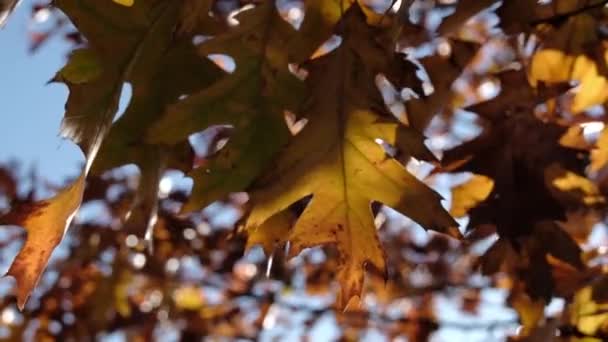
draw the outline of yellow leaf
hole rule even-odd
[[[253,208],[247,222],[247,230],[254,229],[295,202],[312,194],[312,198],[287,236],[291,244],[290,255],[295,255],[305,248],[334,243],[341,254],[338,277],[342,287],[338,305],[344,309],[352,298],[361,296],[365,266],[371,266],[385,273],[385,256],[376,232],[371,207],[372,201],[378,201],[395,209],[428,228],[459,236],[459,232],[454,221],[441,206],[440,196],[414,177],[396,160],[387,155],[377,139],[394,146],[396,133],[400,126],[395,120],[389,123],[390,114],[372,104],[382,102],[381,94],[364,88],[373,83],[377,73],[363,63],[359,56],[386,56],[383,49],[376,45],[374,31],[367,25],[365,16],[357,6],[352,6],[343,18],[346,32],[359,32],[355,37],[344,34],[342,43],[336,50],[311,62],[307,80],[314,99],[303,115],[310,121],[283,151],[273,168],[260,180],[259,185],[252,193]]]
[[[576,173],[562,168],[556,164],[553,164],[545,170],[545,175],[553,187],[563,192],[571,194],[581,199],[584,204],[592,205],[606,202],[604,198],[595,184],[587,178]]]
[[[54,80],[65,82],[70,91],[60,133],[79,145],[86,158],[86,164],[79,178],[53,198],[36,203],[15,208],[6,218],[16,225],[23,226],[29,234],[25,243],[7,273],[17,279],[18,305],[22,308],[39,278],[51,254],[62,238],[81,202],[86,177],[116,114],[122,87],[126,80],[137,86],[143,75],[149,75],[148,67],[158,60],[162,60],[166,45],[173,41],[171,37],[178,12],[178,2],[164,1],[162,6],[147,6],[143,1],[128,9],[118,8],[110,2],[93,0],[58,0],[53,3],[64,12],[88,40],[88,49],[74,52],[67,64],[58,74]],[[123,5],[132,5],[133,1],[123,1]],[[123,30],[130,25],[134,30]],[[166,33],[167,38],[158,39]],[[103,23],[99,21],[100,16],[104,18]],[[135,94],[140,93],[136,87]]]
[[[538,81],[550,82],[554,83],[568,81],[573,69],[574,57],[566,55],[563,51],[548,49],[546,50],[541,50],[534,55],[531,63],[530,74],[531,80],[533,85],[536,85]]]
[[[578,81],[579,85],[575,91],[574,100],[571,109],[573,113],[579,113],[592,106],[604,103],[608,98],[608,81],[604,76],[599,73],[596,63],[588,57],[584,55],[579,55],[575,56],[566,54],[562,51],[553,49],[545,49],[538,52],[533,56],[530,69],[530,81],[534,86],[540,81],[550,83],[558,83],[574,81]],[[607,53],[604,58],[608,57]]]
[[[128,7],[130,7],[134,5],[134,0],[111,0],[118,4]]]
[[[579,331],[584,334],[593,335],[597,333],[602,328],[606,327],[608,324],[608,304],[602,304],[598,303],[593,300],[593,288],[590,285],[577,292],[572,303],[569,308],[569,313],[570,323],[577,327]]]
[[[14,277],[17,282],[17,298],[19,309],[23,308],[31,292],[36,285],[54,249],[61,241],[73,217],[80,205],[85,183],[85,173],[83,172],[79,178],[52,198],[27,206],[20,207],[17,211],[12,212],[7,219],[12,224],[23,226],[27,232],[27,238],[24,245],[15,258],[7,274]]]
[[[608,129],[603,129],[596,143],[595,148],[591,152],[591,163],[590,167],[592,171],[596,172],[605,167],[608,162]]]
[[[452,189],[452,205],[450,211],[451,214],[456,217],[461,217],[466,215],[469,210],[484,200],[485,200],[492,190],[494,183],[492,179],[481,175],[474,175],[466,182],[459,185]]]
[[[583,127],[576,125],[568,128],[568,129],[560,139],[559,142],[562,146],[580,150],[589,149],[589,143],[585,139],[583,129]]]
[[[210,86],[168,107],[164,116],[153,124],[148,136],[151,143],[174,144],[187,140],[192,133],[204,130],[214,125],[233,125],[232,138],[205,166],[194,170],[188,175],[193,178],[194,184],[190,198],[182,208],[182,213],[197,210],[233,192],[243,191],[250,185],[287,141],[289,133],[284,121],[284,110],[299,102],[303,83],[288,71],[288,58],[286,46],[296,31],[278,14],[275,4],[270,1],[238,14],[239,25],[198,46],[198,54],[206,56],[214,54],[230,55],[237,66],[234,73],[228,74]]]
[[[585,178],[577,175],[572,172],[568,172],[562,177],[553,180],[553,184],[560,189],[566,191],[575,189],[579,189],[585,193],[592,194],[597,192],[595,186]]]

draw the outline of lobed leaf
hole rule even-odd
[[[365,266],[373,267],[382,272],[386,272],[385,256],[376,233],[371,207],[372,201],[378,201],[397,210],[413,219],[425,227],[447,233],[456,237],[461,236],[453,220],[441,206],[440,196],[410,174],[394,159],[388,156],[375,138],[394,145],[400,125],[395,119],[389,124],[390,114],[386,113],[378,90],[369,87],[376,74],[361,62],[360,55],[386,56],[373,39],[376,29],[367,25],[364,14],[358,6],[352,6],[343,18],[344,32],[340,46],[328,54],[310,62],[307,81],[311,94],[310,104],[302,115],[310,121],[279,156],[273,168],[260,180],[252,193],[253,208],[247,221],[247,231],[254,232],[269,219],[294,203],[308,196],[312,198],[286,238],[291,242],[290,254],[295,255],[305,248],[325,244],[335,244],[341,254],[339,280],[342,288],[338,306],[345,308],[352,298],[361,296]]]

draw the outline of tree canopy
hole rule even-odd
[[[357,339],[373,328],[386,337],[422,341],[439,336],[440,329],[477,330],[518,341],[599,341],[608,339],[607,253],[608,131],[605,127],[608,98],[608,1],[592,0],[375,0],[56,0],[35,6],[33,12],[48,11],[57,25],[34,36],[32,49],[41,48],[48,36],[63,35],[74,43],[66,63],[51,80],[69,88],[60,134],[79,146],[85,158],[81,173],[46,199],[37,199],[35,178],[29,191],[18,191],[24,175],[12,165],[0,167],[0,240],[7,251],[22,242],[7,272],[17,283],[0,301],[6,336],[18,340],[28,334],[35,339],[83,340],[120,330],[143,340],[172,336],[183,341],[205,337],[256,339],[270,336],[268,330],[278,325],[288,326],[291,311],[306,316],[297,325],[311,331],[330,314],[343,340]],[[502,295],[503,305],[517,313],[502,321],[446,319],[440,301],[446,297],[461,304],[457,310],[474,318],[483,314],[489,290]],[[16,1],[0,2],[0,26],[15,6]],[[133,89],[125,111],[118,113],[125,86]],[[50,258],[54,251],[63,250],[61,258]],[[191,188],[177,174],[192,180]]]

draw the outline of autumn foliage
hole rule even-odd
[[[388,338],[404,337],[412,341],[457,337],[444,331],[483,331],[489,340],[554,341],[599,341],[608,339],[607,213],[608,129],[604,129],[608,99],[607,0],[458,0],[375,1],[332,0],[236,1],[216,0],[57,0],[37,6],[34,11],[50,11],[58,24],[51,31],[37,34],[32,48],[39,48],[50,35],[64,34],[75,44],[64,67],[50,81],[65,84],[69,90],[60,134],[79,145],[85,157],[82,173],[47,199],[36,200],[37,181],[28,195],[17,190],[24,175],[13,165],[0,168],[0,193],[4,249],[23,241],[7,272],[17,283],[0,302],[7,336],[83,340],[118,331],[142,339],[259,338],[292,337],[289,326],[300,327],[308,337],[328,316],[344,340],[358,339],[373,330]],[[487,311],[489,293],[496,294],[507,319],[475,319]],[[133,89],[126,111],[119,116],[119,101],[127,84]],[[192,179],[192,188],[162,185],[181,182],[176,172]],[[456,303],[458,314],[446,318],[447,303]],[[48,264],[54,250],[63,250],[64,258]],[[8,14],[14,2],[1,9]]]

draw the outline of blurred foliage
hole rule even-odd
[[[600,341],[608,339],[608,233],[606,224],[608,184],[607,73],[608,0],[499,1],[439,0],[290,0],[268,1],[204,0],[57,0],[32,7],[31,50],[40,49],[49,38],[66,37],[75,47],[52,81],[65,84],[70,90],[60,134],[78,144],[86,158],[80,176],[63,186],[52,186],[14,164],[0,167],[0,261],[17,282],[0,285],[0,336],[9,340],[84,340],[122,338],[126,340],[277,339],[403,339],[411,341],[470,339],[528,341]],[[127,83],[133,90],[126,110],[118,116],[118,104]],[[17,1],[0,2],[0,26]],[[40,200],[40,190],[55,192],[53,197]]]

